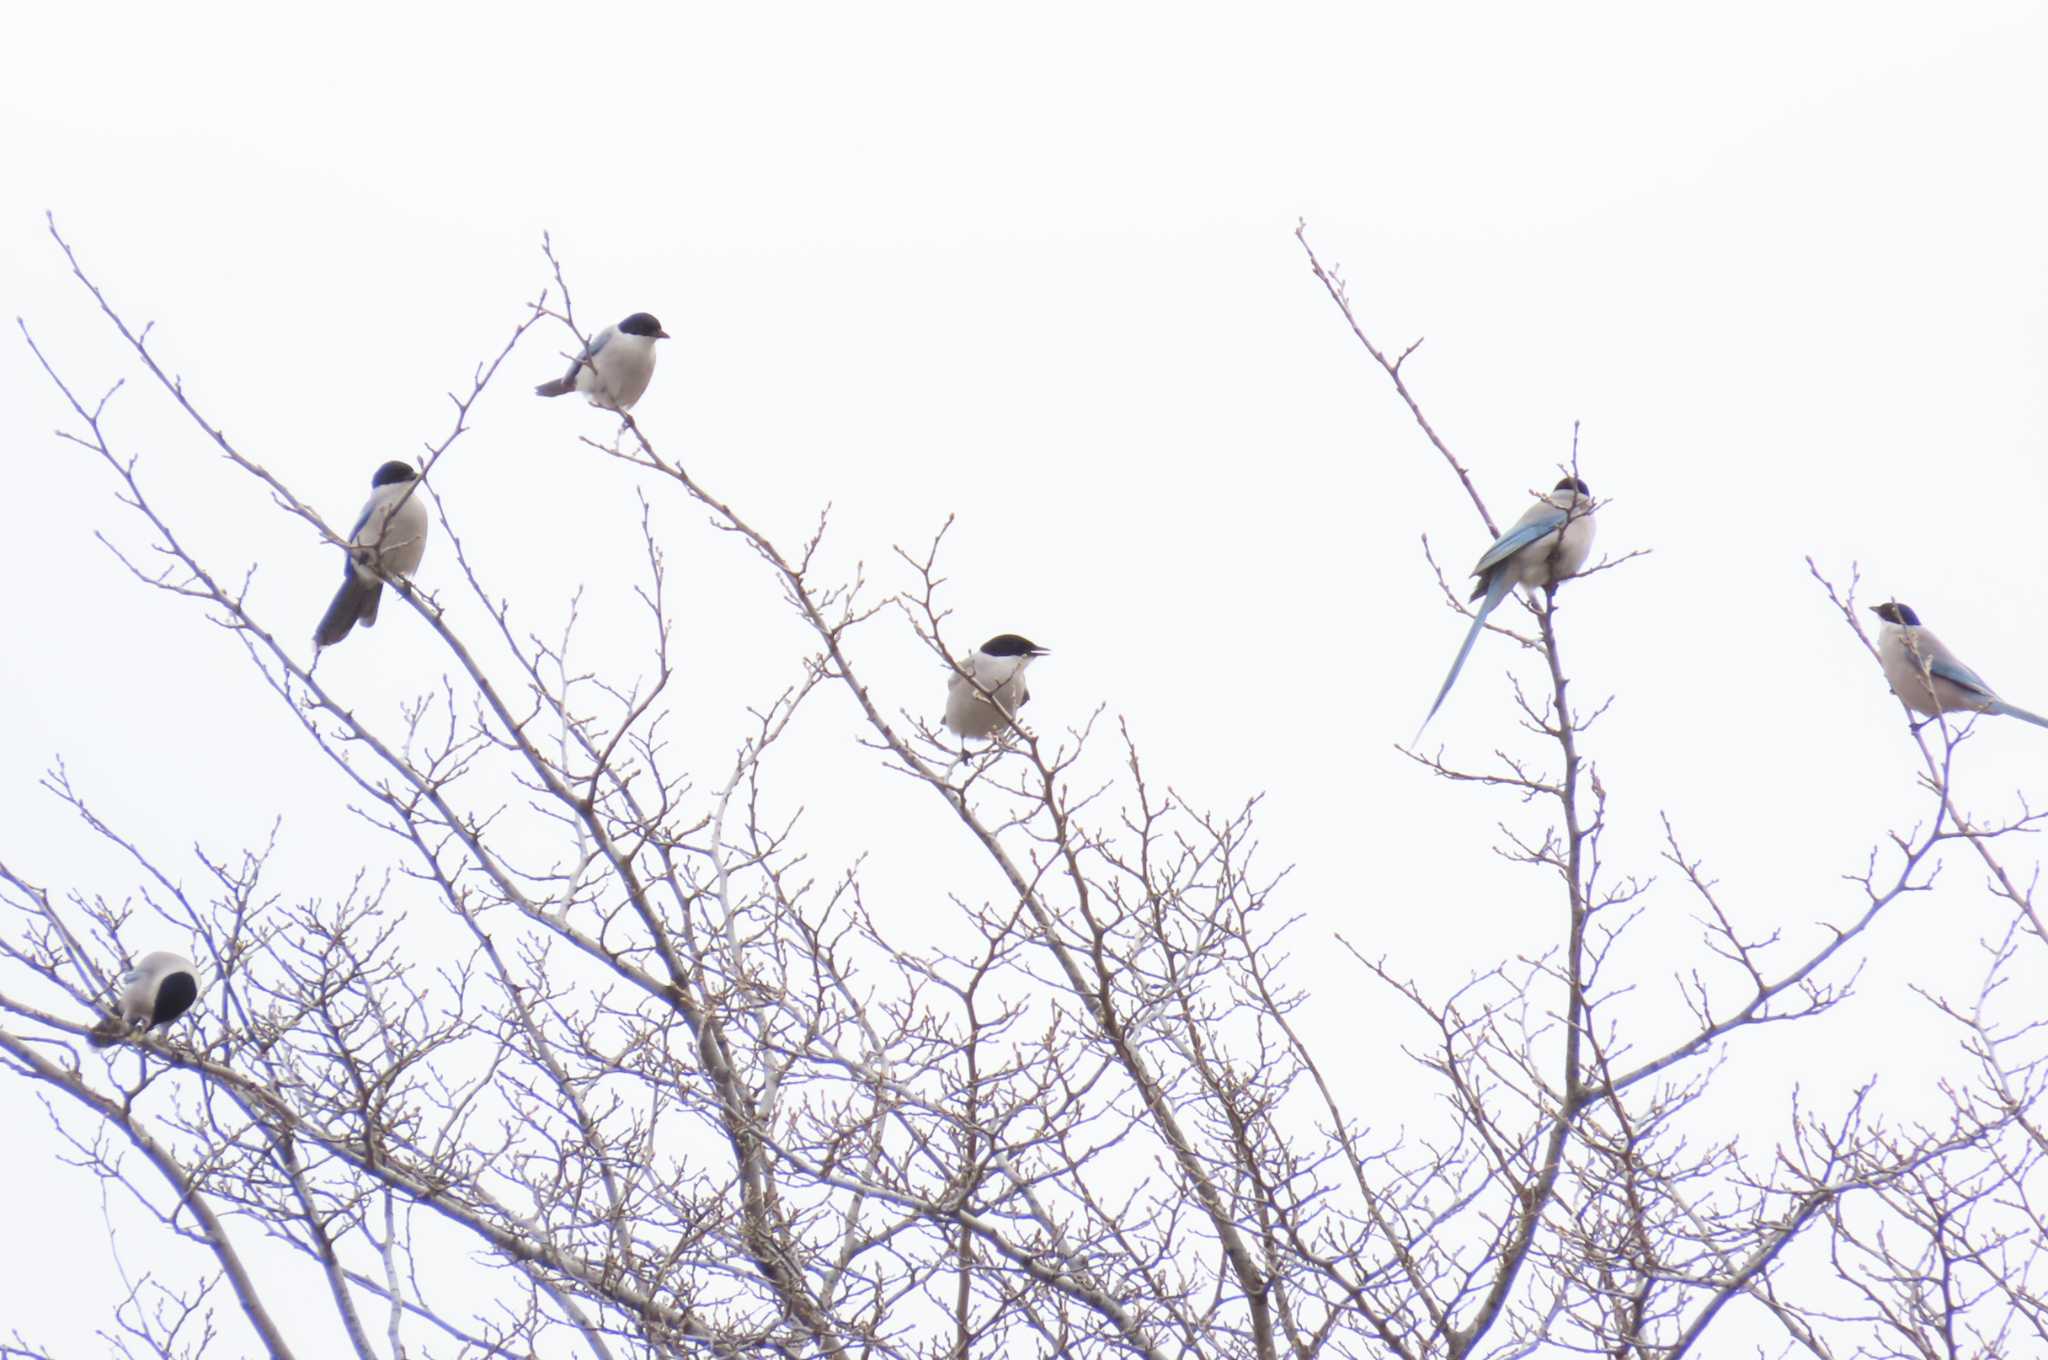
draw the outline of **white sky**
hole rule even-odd
[[[0,90],[10,168],[0,187],[5,293],[68,379],[94,392],[128,374],[114,429],[228,565],[260,560],[255,607],[288,635],[308,635],[338,575],[334,554],[222,467],[132,371],[42,230],[50,208],[90,269],[236,443],[345,525],[376,466],[446,432],[448,392],[497,347],[547,280],[538,239],[551,230],[587,325],[646,308],[674,334],[638,415],[657,442],[770,532],[793,538],[830,502],[832,561],[899,588],[889,545],[923,545],[948,513],[958,641],[1016,629],[1056,649],[1034,672],[1033,725],[1050,733],[1104,705],[1129,719],[1155,779],[1221,808],[1263,789],[1266,864],[1291,864],[1296,955],[1326,956],[1333,930],[1437,983],[1556,938],[1561,909],[1547,883],[1493,858],[1495,824],[1532,824],[1507,798],[1430,779],[1401,755],[1462,635],[1428,578],[1417,535],[1460,569],[1486,545],[1464,497],[1309,274],[1291,232],[1299,216],[1383,346],[1429,337],[1406,373],[1503,522],[1552,479],[1582,420],[1581,472],[1604,499],[1600,546],[1655,554],[1565,592],[1565,643],[1579,701],[1617,696],[1589,743],[1613,802],[1610,861],[1651,876],[1665,812],[1747,922],[1810,943],[1857,903],[1841,876],[1919,804],[1901,712],[1802,564],[1864,569],[1866,603],[1898,594],[2014,702],[2048,707],[2039,511],[2048,488],[2047,16],[2035,5],[1714,6],[1707,22],[1655,8],[1389,5],[1282,8],[658,7],[290,10],[37,6],[12,14]],[[325,895],[390,849],[332,811],[342,788],[221,633],[130,580],[91,535],[140,544],[102,466],[49,436],[65,415],[17,336],[0,359],[0,415],[16,481],[0,766],[7,861],[50,886],[122,894],[133,882],[34,782],[59,755],[105,816],[197,877],[193,840],[218,855],[281,828],[278,890]],[[521,348],[435,480],[500,592],[547,632],[581,586],[592,657],[637,655],[636,530],[628,477],[574,442],[609,425],[580,402],[533,399],[565,341],[545,330]],[[1885,1078],[1910,1107],[1952,1048],[1905,985],[1970,986],[1994,912],[1961,865],[1875,931],[1863,993],[1794,1051],[1772,1040],[1773,1073]],[[996,890],[926,807],[852,743],[852,706],[831,694],[810,714],[780,795],[803,805],[823,876],[869,847],[872,895],[907,935],[935,927],[949,891]],[[681,738],[710,776],[791,671],[803,640],[741,548],[674,500],[658,506],[699,723]],[[0,1277],[40,1304],[7,1317],[59,1344],[104,1304],[66,1292],[107,1257],[89,1181],[50,1173],[51,1235],[0,1234]],[[401,612],[333,654],[321,673],[382,715],[442,670],[423,627]],[[1431,731],[1459,760],[1537,748],[1512,723],[1504,667],[1537,668],[1488,636]],[[1986,811],[2044,791],[2048,734],[2012,722],[1985,726],[1962,762],[1965,800]],[[1321,1021],[1371,1082],[1405,1081],[1351,970],[1303,960]],[[904,631],[881,625],[857,653],[887,705],[936,716],[943,679]],[[1653,938],[1686,948],[1690,903],[1667,883],[1651,900]],[[49,1164],[44,1120],[30,1110],[0,1124],[11,1156]],[[453,562],[429,545],[423,583],[453,586]]]

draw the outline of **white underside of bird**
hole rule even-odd
[[[574,387],[594,405],[619,412],[629,411],[647,391],[655,365],[655,337],[614,332],[594,358],[578,365]]]
[[[963,737],[978,739],[989,737],[1003,729],[1029,699],[1024,672],[1035,656],[992,656],[978,652],[960,660],[961,671],[950,675],[944,725]]]
[[[378,567],[386,577],[409,578],[421,564],[429,528],[427,503],[414,482],[380,488],[365,522],[352,537],[351,562],[358,576],[366,581],[378,579]]]

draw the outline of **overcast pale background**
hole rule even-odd
[[[1415,1117],[1391,1014],[1328,958],[1332,931],[1436,985],[1557,938],[1561,908],[1549,883],[1492,856],[1495,823],[1528,815],[1499,794],[1436,782],[1401,754],[1462,634],[1430,580],[1418,535],[1459,570],[1486,545],[1470,506],[1304,265],[1297,217],[1382,346],[1428,337],[1407,377],[1503,522],[1568,458],[1575,419],[1606,550],[1655,552],[1565,592],[1565,649],[1579,702],[1616,696],[1588,743],[1613,802],[1609,859],[1647,876],[1667,812],[1747,925],[1815,943],[1859,901],[1841,877],[1918,804],[1903,715],[1801,560],[1908,601],[2010,699],[2048,707],[2041,516],[2048,437],[2048,94],[2040,6],[1715,6],[1705,18],[1632,6],[1018,7],[277,8],[32,6],[13,14],[0,76],[9,170],[0,183],[6,297],[68,379],[94,393],[127,373],[113,431],[229,575],[255,560],[254,609],[286,636],[307,637],[339,574],[336,555],[225,467],[134,370],[43,232],[49,208],[100,282],[236,444],[345,526],[378,465],[446,432],[448,401],[548,282],[538,242],[551,231],[587,325],[650,309],[673,335],[638,417],[715,492],[786,541],[832,505],[829,563],[904,587],[890,554],[959,515],[945,554],[957,642],[1017,629],[1056,650],[1034,673],[1033,725],[1052,734],[1101,706],[1127,718],[1157,780],[1219,807],[1263,790],[1266,865],[1298,865],[1282,896],[1317,1016],[1379,1124]],[[35,784],[57,757],[104,816],[198,882],[193,843],[218,856],[279,830],[278,891],[330,895],[392,851],[336,807],[346,791],[219,629],[131,580],[92,535],[141,544],[103,466],[50,437],[66,416],[17,335],[0,358],[10,515],[0,854],[34,882],[120,896],[134,880]],[[610,425],[581,402],[534,399],[567,338],[544,327],[523,343],[434,481],[494,587],[545,633],[580,586],[592,661],[635,665],[643,642],[631,478],[574,441]],[[1994,914],[1965,863],[1870,936],[1862,991],[1795,1052],[1736,1046],[1772,1119],[1793,1076],[1829,1090],[1880,1070],[1897,1106],[1923,1102],[1954,1046],[1906,986],[1973,987]],[[855,745],[852,705],[825,693],[778,771],[824,874],[869,848],[870,903],[906,936],[944,927],[947,894],[998,890],[927,805]],[[657,505],[696,724],[678,738],[709,773],[790,678],[804,640],[743,549],[673,498]],[[20,1104],[0,1124],[15,1182],[0,1250],[8,1322],[69,1353],[104,1315],[111,1261],[92,1181],[58,1167],[42,1113]],[[444,667],[420,622],[400,610],[323,661],[323,678],[385,719]],[[1511,721],[1506,640],[1486,637],[1430,735],[1465,764],[1536,747]],[[1987,723],[1960,764],[1973,807],[2048,798],[2048,732]],[[882,624],[855,653],[884,705],[936,717],[943,676],[899,625]],[[1652,940],[1691,941],[1687,899],[1668,886],[1650,899]],[[429,546],[422,583],[453,587],[453,559]]]

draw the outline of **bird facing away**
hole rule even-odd
[[[349,536],[350,550],[343,583],[315,631],[316,647],[326,648],[343,640],[358,622],[367,628],[376,622],[384,577],[409,578],[421,562],[429,523],[425,499],[417,493],[417,476],[411,465],[393,460],[380,466],[372,478],[373,491]]]
[[[988,738],[1004,727],[1030,699],[1024,673],[1034,659],[1050,651],[1013,632],[995,635],[962,660],[958,669],[949,677],[944,725],[964,738]]]
[[[1931,719],[1941,713],[1969,711],[2015,717],[2048,728],[2048,719],[2004,702],[1980,676],[1963,663],[1929,630],[1921,625],[1915,610],[1894,600],[1872,608],[1884,624],[1877,646],[1881,667],[1892,690],[1911,711]]]
[[[88,1042],[102,1049],[130,1036],[135,1030],[170,1024],[190,1007],[198,995],[197,970],[190,960],[174,952],[158,951],[147,955],[121,976],[115,1015],[105,1017],[88,1032]]]
[[[565,377],[539,385],[535,390],[542,397],[555,397],[575,390],[586,395],[592,405],[623,413],[631,409],[646,391],[655,365],[655,341],[670,337],[651,313],[637,312],[598,333],[572,363]]]
[[[1592,497],[1586,483],[1574,476],[1559,480],[1552,492],[1536,501],[1482,556],[1471,572],[1477,579],[1470,599],[1483,599],[1436,699],[1416,734],[1418,740],[1452,688],[1489,615],[1515,586],[1554,588],[1558,582],[1579,572],[1589,554],[1595,531]]]

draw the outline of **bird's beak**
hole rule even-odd
[[[666,339],[671,338],[668,332],[664,330],[657,330],[656,334],[656,338]]]
[[[1030,654],[1035,657],[1050,654],[1051,649],[1042,647],[1035,647]]]

